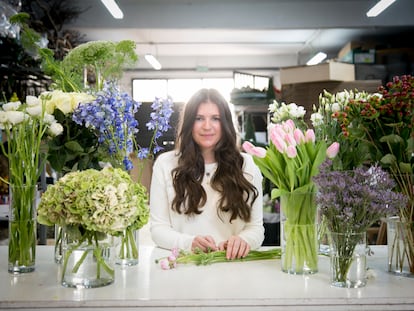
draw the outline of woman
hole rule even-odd
[[[245,257],[251,249],[258,248],[262,243],[264,235],[262,204],[262,175],[250,156],[239,151],[237,144],[237,137],[228,103],[215,89],[202,89],[192,96],[184,109],[176,141],[176,149],[160,155],[154,163],[150,194],[151,224],[151,232],[153,240],[158,246],[169,249],[176,248],[187,250],[200,249],[204,251],[226,250],[226,258],[232,259]]]

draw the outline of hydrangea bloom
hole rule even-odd
[[[63,227],[68,226],[78,225],[89,231],[93,231],[116,234],[131,226],[138,229],[147,223],[149,214],[147,194],[144,186],[133,181],[127,172],[119,168],[107,167],[101,170],[90,169],[68,173],[58,180],[54,185],[50,185],[42,196],[38,209],[38,222],[47,225],[57,224]]]

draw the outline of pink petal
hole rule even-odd
[[[315,135],[313,130],[312,129],[308,129],[305,134],[305,141],[308,142],[315,142]]]
[[[328,147],[326,153],[328,158],[333,158],[338,154],[340,146],[338,142],[334,142]]]
[[[266,149],[259,147],[254,146],[253,144],[247,141],[245,141],[242,145],[242,147],[248,154],[262,158],[264,158],[266,155]]]
[[[266,152],[267,152],[265,148],[259,147],[255,147],[254,150],[255,151],[254,155],[260,158],[265,158],[266,156]]]
[[[296,146],[296,144],[297,144],[295,139],[293,133],[289,133],[285,135],[285,140],[288,146],[289,145]]]
[[[287,145],[286,143],[281,137],[277,136],[272,139],[272,136],[271,139],[276,148],[280,153],[284,153],[287,147]]]
[[[284,122],[285,127],[288,131],[292,131],[293,132],[296,127],[296,126],[293,120],[289,119]]]
[[[303,133],[300,129],[295,129],[294,133],[293,133],[295,140],[297,144],[300,144],[305,142],[305,137]]]
[[[295,146],[288,146],[286,150],[286,153],[289,158],[295,158],[297,155],[297,151]]]
[[[160,263],[161,268],[164,270],[169,270],[170,268],[170,264],[168,260],[169,259],[161,259],[159,263]]]

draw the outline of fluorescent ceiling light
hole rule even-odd
[[[307,65],[314,65],[319,63],[323,61],[327,56],[327,54],[322,52],[319,52],[309,60],[306,64]]]
[[[146,54],[145,57],[146,61],[156,70],[160,70],[162,67],[159,61],[151,54]]]
[[[115,1],[116,0],[101,0],[101,1],[112,15],[115,19],[122,19],[124,15],[123,14],[123,13]]]
[[[397,0],[380,0],[377,4],[372,7],[366,14],[369,17],[375,17],[379,15],[382,12],[389,6]]]

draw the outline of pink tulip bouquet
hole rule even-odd
[[[289,273],[299,274],[306,273],[315,273],[317,269],[317,230],[316,225],[317,207],[315,202],[316,192],[316,185],[312,178],[319,173],[319,166],[325,161],[326,157],[334,158],[339,150],[339,145],[336,141],[328,147],[325,140],[316,141],[313,129],[302,130],[296,126],[293,120],[289,120],[269,126],[269,144],[266,148],[258,147],[247,141],[243,143],[243,149],[253,156],[255,162],[264,176],[270,180],[275,186],[271,194],[272,199],[280,198],[281,208],[281,218],[282,270]]]
[[[277,198],[284,194],[294,192],[312,192],[315,186],[312,180],[313,176],[317,175],[319,171],[319,167],[327,157],[334,158],[339,150],[339,145],[336,141],[328,147],[324,140],[316,141],[315,135],[313,129],[308,129],[304,131],[296,127],[294,122],[290,119],[281,123],[271,124],[269,130],[269,136],[270,140],[268,148],[258,147],[247,141],[243,143],[243,149],[254,157],[255,162],[258,166],[265,177],[269,179],[276,187],[272,192],[272,198]]]

